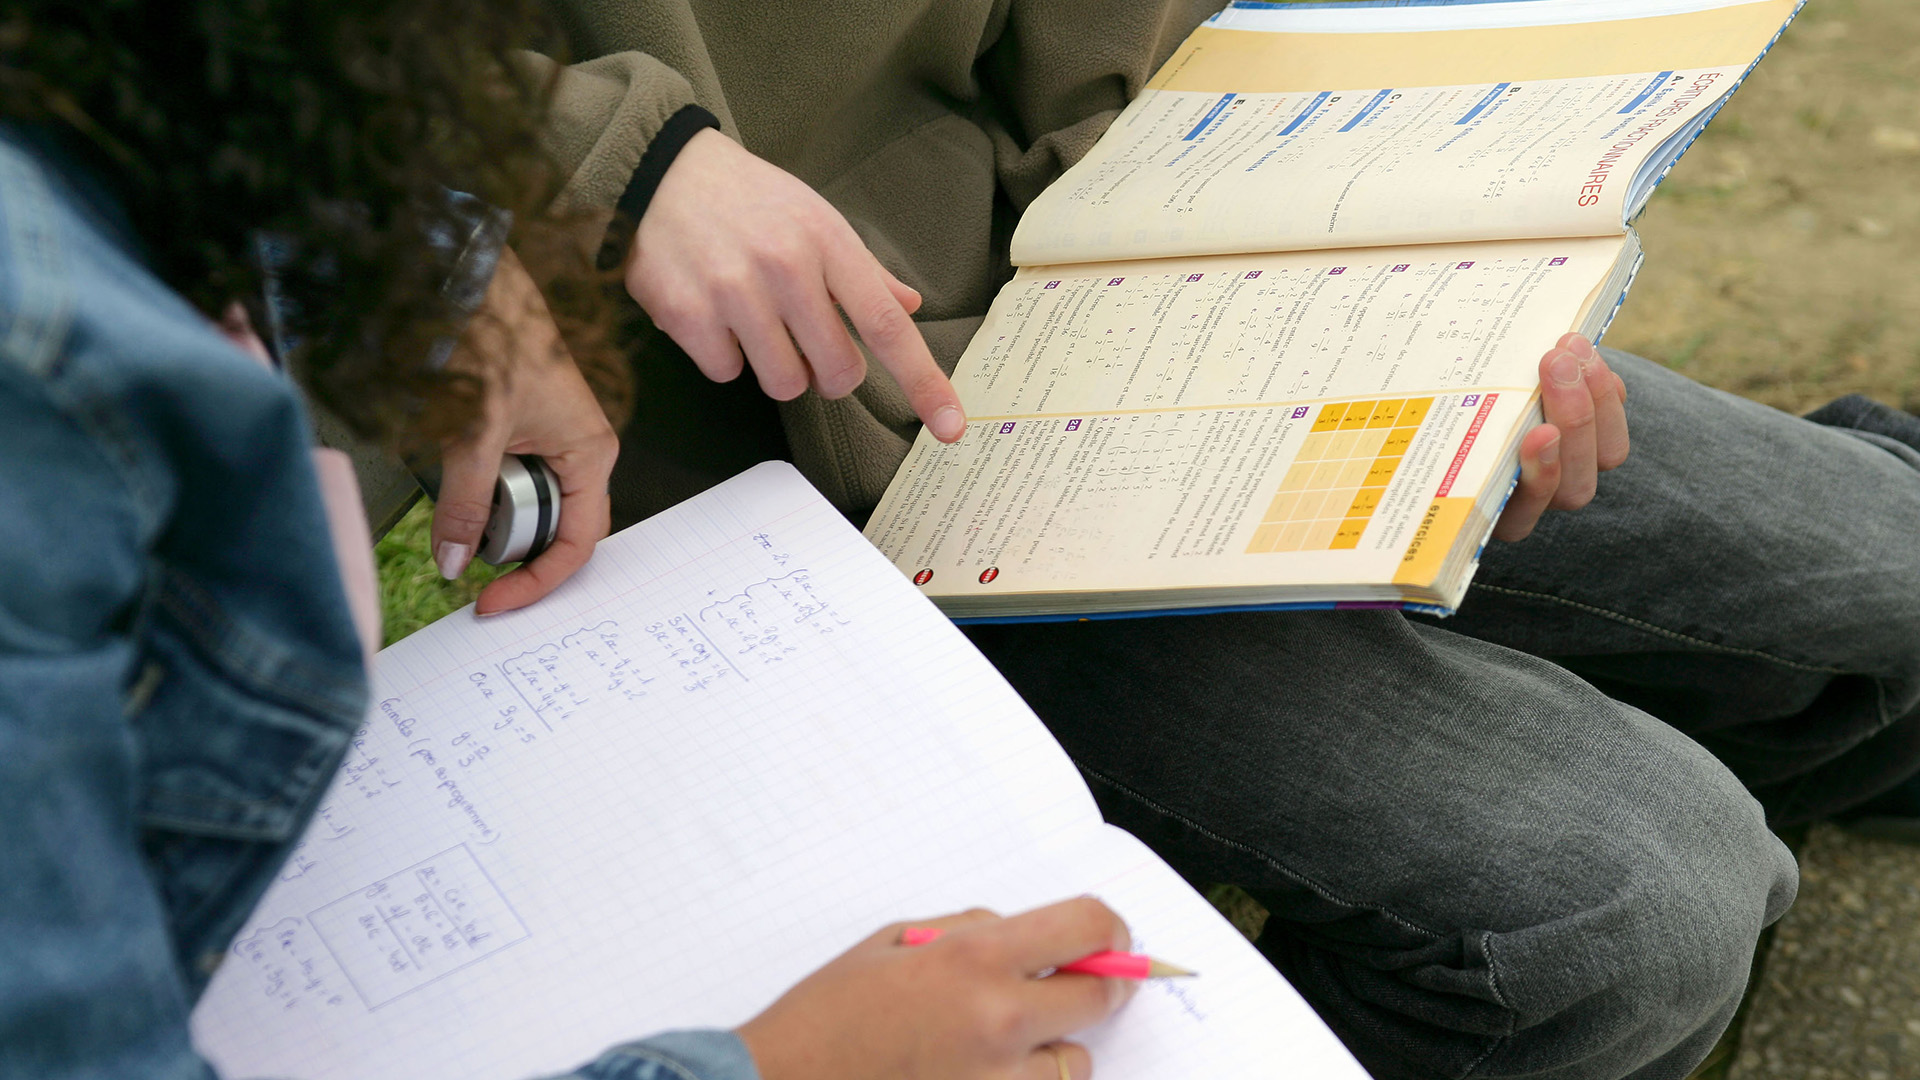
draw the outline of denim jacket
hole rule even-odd
[[[366,704],[365,673],[310,462],[306,421],[293,386],[234,349],[148,270],[112,192],[43,131],[0,125],[0,1078],[210,1078],[190,1044],[186,1017],[236,931],[298,837],[339,763]],[[752,1080],[757,1074],[744,1046],[730,1031],[674,1032],[614,1049],[570,1074],[590,1080]]]

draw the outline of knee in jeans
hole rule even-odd
[[[1792,902],[1798,872],[1786,848],[1766,829],[1752,798],[1715,764],[1694,788],[1675,791],[1669,804],[1632,807],[1567,855],[1585,885],[1568,898],[1568,911],[1520,932],[1497,935],[1489,950],[1515,1016],[1515,1032],[1499,1056],[1528,1062],[1548,1075],[1587,1076],[1587,1069],[1609,1062],[1591,1075],[1627,1075],[1725,1019],[1746,985],[1759,932]]]
[[[1514,1026],[1486,1063],[1486,1075],[1536,1071],[1546,1077],[1627,1076],[1724,1021],[1745,988],[1759,931],[1787,910],[1799,881],[1789,850],[1765,828],[1759,804],[1703,750],[1679,740],[1657,786],[1637,786],[1630,780],[1603,798],[1573,799],[1580,804],[1528,885],[1545,895],[1524,928],[1495,933],[1487,955]]]

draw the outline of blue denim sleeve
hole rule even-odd
[[[733,1031],[714,1029],[670,1031],[637,1042],[615,1047],[577,1071],[568,1080],[736,1080],[759,1080],[758,1071],[745,1045]]]
[[[69,1077],[206,1076],[187,1039],[188,991],[180,976],[162,904],[136,845],[139,750],[124,718],[125,689],[136,656],[126,626],[147,574],[141,553],[157,524],[126,488],[116,462],[56,400],[48,374],[59,367],[74,291],[61,266],[36,263],[70,255],[45,235],[44,190],[0,146],[0,368],[0,598],[0,1076],[58,1080]]]
[[[123,686],[134,663],[133,645],[111,625],[141,587],[143,533],[148,526],[100,447],[46,399],[43,383],[0,361],[0,464],[0,503],[17,511],[0,516],[0,1077],[160,1077],[213,1080],[187,1039],[190,995],[180,974],[164,911],[136,844],[139,758],[126,724]],[[732,1031],[673,1031],[609,1050],[561,1080],[759,1080],[751,1055]]]

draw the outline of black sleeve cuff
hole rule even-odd
[[[721,125],[714,115],[700,106],[690,103],[672,115],[648,145],[616,206],[615,214],[609,224],[596,258],[596,266],[603,271],[615,270],[622,264],[638,224],[668,169],[688,142],[701,131],[710,128],[718,130]]]

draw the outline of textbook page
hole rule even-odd
[[[1599,302],[1612,309],[1629,238],[1613,237],[1235,256],[1023,268],[999,294],[952,376],[970,420],[963,440],[948,446],[921,434],[871,519],[865,533],[921,590],[957,618],[1014,610],[1021,596],[1236,587],[1261,584],[1374,583],[1378,590],[1336,598],[1396,600],[1433,584],[1448,538],[1468,523],[1478,493],[1503,473],[1511,436],[1534,410],[1539,357]],[[1157,601],[1103,603],[1102,610],[1152,610],[1176,605]],[[1415,536],[1433,541],[1415,559]]]
[[[1110,834],[1071,762],[1006,683],[790,466],[771,462],[603,542],[590,563],[541,604],[481,620],[460,611],[380,654],[372,711],[303,841],[235,941],[193,1017],[195,1044],[225,1076],[305,1080],[510,1080],[567,1070],[617,1044],[676,1027],[739,1025],[813,969],[888,922],[986,905],[1008,913],[1088,891],[1109,898],[1146,942],[1204,973],[1175,990],[1149,989],[1088,1039],[1104,1077],[1363,1077],[1339,1044],[1265,960],[1158,858]]]
[[[1783,29],[1800,0],[1515,0],[1511,2],[1368,6],[1235,4],[1196,30],[1088,154],[1028,207],[1011,242],[1014,263],[1028,265],[1201,254],[1618,234],[1644,204],[1657,182]]]

